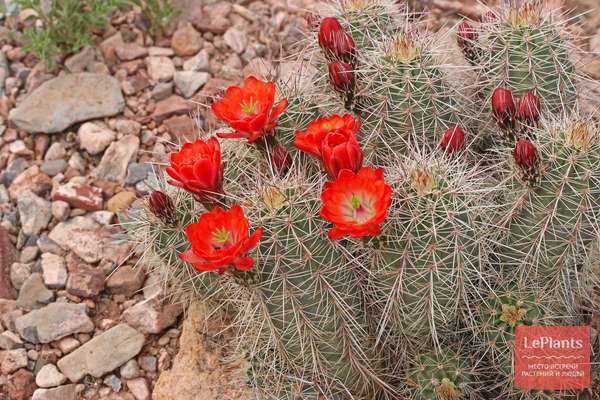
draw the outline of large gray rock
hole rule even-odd
[[[53,300],[54,296],[53,292],[47,289],[43,281],[41,274],[37,273],[32,273],[23,284],[20,289],[16,304],[18,308],[27,311],[40,308],[49,303]]]
[[[88,333],[94,331],[94,324],[87,314],[87,307],[83,304],[61,303],[52,303],[42,308],[33,311],[17,319],[15,323],[17,331],[26,341],[33,343],[47,343],[57,340],[75,333]]]
[[[48,389],[37,389],[33,394],[32,400],[77,400],[77,385],[73,384],[68,385],[60,386],[56,388]]]
[[[99,179],[122,183],[124,182],[127,172],[127,167],[129,163],[134,157],[138,151],[140,142],[138,137],[132,135],[128,135],[113,143],[105,151],[100,163],[93,173],[95,177]]]
[[[77,73],[63,75],[45,82],[10,112],[9,117],[10,122],[20,129],[32,132],[54,133],[62,131],[75,123],[118,114],[123,110],[125,104],[118,81],[109,75],[89,73]]]
[[[52,217],[51,208],[51,203],[33,193],[29,190],[21,191],[17,198],[17,206],[21,222],[23,232],[27,235],[38,235],[42,230],[46,228]]]
[[[145,340],[144,335],[140,333],[126,324],[120,324],[94,338],[58,361],[58,366],[62,373],[68,377],[72,382],[79,382],[87,373],[98,378],[116,369],[138,354],[141,350]]]

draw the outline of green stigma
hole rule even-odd
[[[256,112],[257,104],[251,96],[248,103],[247,104],[245,100],[241,102],[241,106],[242,112],[248,115],[252,115]]]
[[[323,128],[327,129],[331,129],[332,127],[332,125],[328,122],[327,122],[323,124]]]
[[[217,230],[213,232],[212,231],[213,241],[218,243],[223,244],[228,241],[229,237],[229,232],[224,228],[226,227],[220,227],[222,228],[217,228]]]
[[[351,204],[352,208],[356,210],[360,208],[361,207],[361,203],[359,198],[355,195],[354,194],[351,200]]]

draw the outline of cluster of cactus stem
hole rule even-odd
[[[477,80],[470,83],[457,82],[440,61],[439,37],[423,30],[407,11],[391,0],[337,0],[320,16],[311,16],[306,44],[298,60],[298,76],[277,84],[277,98],[288,104],[267,137],[253,143],[219,138],[223,168],[221,193],[207,200],[166,184],[163,172],[157,172],[156,192],[120,217],[128,238],[138,246],[142,262],[160,269],[172,294],[197,296],[223,309],[236,333],[239,355],[249,360],[249,384],[261,399],[285,400],[298,399],[418,399],[422,400],[567,398],[573,393],[525,391],[515,387],[513,365],[516,326],[525,325],[576,325],[584,322],[588,311],[598,308],[593,289],[599,285],[594,264],[598,251],[600,204],[600,131],[592,117],[577,112],[577,77],[571,64],[565,26],[536,1],[519,0],[488,11],[479,21],[462,21],[453,35]],[[360,121],[357,137],[367,167],[383,168],[391,193],[387,216],[376,233],[334,239],[322,208],[335,176],[327,175],[316,160],[299,151],[294,144],[312,121],[334,115],[350,114]],[[186,227],[217,204],[224,208],[240,204],[252,230],[261,228],[262,238],[247,256],[254,260],[253,268],[198,272],[179,255],[190,249]],[[477,135],[488,135],[493,139],[484,152],[474,144]],[[213,240],[226,243],[227,233]],[[242,106],[254,112],[252,100]]]

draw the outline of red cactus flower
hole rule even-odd
[[[279,174],[285,174],[289,168],[292,162],[291,156],[288,150],[284,147],[280,145],[276,145],[271,151],[270,158],[271,158],[271,162],[275,171]]]
[[[515,104],[512,92],[510,90],[503,88],[499,87],[495,89],[492,95],[492,110],[494,115],[498,121],[502,125],[506,125],[514,121],[516,110]]]
[[[336,178],[340,170],[346,168],[356,172],[362,167],[363,155],[357,140],[357,133],[360,128],[360,121],[350,114],[343,115],[345,116],[334,115],[327,118],[319,118],[308,125],[305,132],[296,131],[296,137],[294,143],[295,147],[310,154],[315,157],[321,160],[325,169],[331,177]]]
[[[494,12],[490,10],[489,10],[481,17],[481,21],[484,23],[490,23],[488,24],[495,23],[498,19],[498,18]]]
[[[539,155],[535,145],[528,140],[524,139],[519,139],[513,151],[513,157],[517,165],[521,167],[526,168],[536,165],[539,159]]]
[[[251,269],[254,261],[245,255],[257,245],[262,235],[262,229],[257,229],[253,234],[249,236],[249,224],[240,205],[234,205],[230,210],[226,211],[218,207],[209,212],[202,214],[196,223],[189,224],[185,230],[187,238],[191,245],[191,249],[179,255],[182,260],[193,265],[198,272],[217,271],[221,274],[230,268],[245,271]]]
[[[166,168],[166,172],[173,179],[168,181],[171,185],[182,188],[193,194],[200,199],[206,199],[212,194],[222,193],[223,177],[223,169],[221,163],[221,158],[220,145],[217,139],[211,138],[207,141],[197,140],[196,142],[184,144],[180,151],[176,153],[172,153],[170,157],[170,166]]]
[[[391,201],[391,187],[385,183],[382,169],[375,170],[368,167],[364,167],[355,173],[347,169],[341,170],[336,180],[325,184],[325,188],[321,196],[323,203],[320,213],[321,217],[333,223],[334,227],[329,232],[329,238],[334,239],[339,239],[345,236],[359,237],[370,236],[376,236],[380,234],[380,224],[385,220]]]
[[[351,93],[353,90],[355,78],[352,64],[342,61],[336,61],[328,65],[329,75],[331,81],[333,85],[335,90],[341,93]]]
[[[477,32],[473,26],[467,21],[463,21],[458,27],[458,42],[461,48],[465,49],[464,48],[472,46],[472,42],[476,41],[479,36]]]
[[[440,142],[440,147],[446,151],[447,153],[451,153],[462,150],[464,147],[465,141],[465,137],[464,133],[462,129],[459,125],[455,125],[447,130],[444,134]]]
[[[322,19],[320,26],[318,38],[319,44],[327,57],[331,60],[339,60],[352,61],[356,51],[355,43],[351,36],[345,31],[337,19],[332,17]]]
[[[151,212],[161,220],[166,223],[171,224],[176,224],[177,220],[177,216],[175,206],[173,202],[169,196],[164,193],[160,191],[153,191],[150,195],[148,201],[148,206]]]
[[[541,103],[540,104],[540,99],[531,92],[526,92],[520,99],[518,104],[517,119],[525,123],[535,124],[539,120]]]
[[[345,135],[340,132],[332,132],[327,135],[322,143],[321,148],[322,162],[325,169],[330,176],[335,179],[342,169],[348,169],[356,173],[361,169],[363,162],[363,154],[355,135]]]
[[[265,83],[250,75],[244,82],[242,87],[232,86],[227,89],[223,98],[211,106],[214,115],[234,129],[235,133],[220,133],[218,137],[227,138],[245,138],[251,143],[271,133],[276,126],[276,120],[287,106],[288,102],[286,98],[274,106],[275,96],[275,86],[273,82]]]

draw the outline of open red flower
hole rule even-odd
[[[459,125],[455,125],[447,130],[444,134],[440,142],[440,147],[450,154],[451,153],[462,150],[464,147],[465,141],[465,137],[464,133],[462,129]]]
[[[235,133],[218,133],[219,137],[226,138],[245,138],[251,143],[272,132],[276,125],[276,120],[287,106],[288,102],[285,98],[274,107],[275,95],[275,86],[273,82],[265,83],[250,75],[244,82],[242,87],[232,86],[228,88],[223,98],[211,106],[214,115],[234,129]]]
[[[385,183],[382,169],[375,170],[365,166],[357,173],[345,169],[340,172],[336,180],[325,184],[325,188],[321,196],[323,203],[320,213],[321,217],[333,223],[334,227],[329,232],[329,237],[334,240],[346,236],[350,236],[358,238],[366,236],[376,236],[380,234],[380,224],[385,220],[391,201],[391,187]]]
[[[189,251],[180,254],[180,259],[193,265],[198,272],[217,271],[221,274],[230,268],[245,271],[252,268],[254,260],[246,256],[249,251],[256,247],[262,235],[262,229],[257,229],[253,234],[249,236],[249,224],[240,205],[234,205],[230,210],[226,211],[218,207],[209,212],[202,214],[196,223],[189,224],[185,230],[186,236],[192,247]]]
[[[206,141],[198,140],[193,143],[185,143],[178,153],[172,153],[170,157],[170,166],[166,168],[166,172],[173,179],[168,181],[171,185],[183,188],[203,200],[212,194],[223,193],[223,169],[221,163],[221,159],[220,144],[216,138],[211,138]]]
[[[343,116],[335,115],[325,118],[319,118],[308,125],[305,132],[296,132],[296,137],[294,143],[295,147],[310,154],[315,157],[320,159],[325,169],[333,178],[337,178],[338,172],[342,169],[349,169],[356,172],[362,167],[363,159],[363,154],[357,140],[357,133],[360,127],[360,121],[349,114]]]

